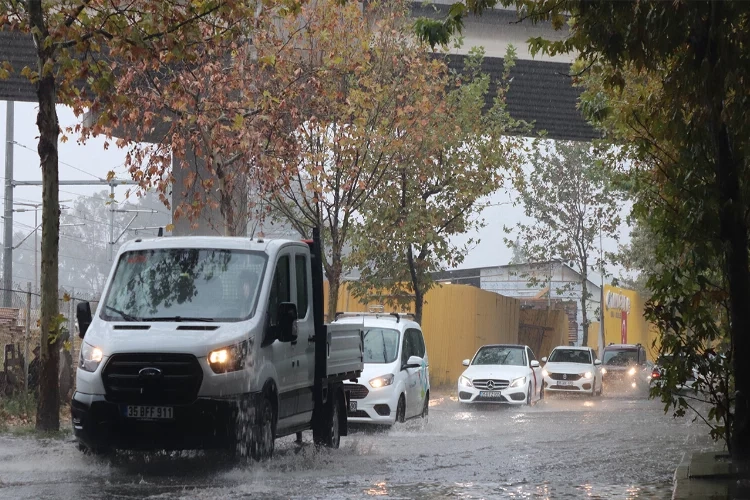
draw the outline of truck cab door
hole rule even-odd
[[[287,250],[282,250],[277,258],[272,279],[267,312],[268,317],[263,344],[267,353],[269,353],[277,375],[276,383],[279,395],[278,422],[280,429],[290,424],[289,420],[297,413],[297,395],[295,389],[296,384],[295,355],[293,346],[288,342],[281,342],[278,338],[278,305],[285,302],[291,302],[292,294],[292,260],[293,254]]]
[[[315,334],[313,314],[311,269],[309,253],[300,250],[294,254],[294,274],[295,280],[294,299],[298,312],[297,330],[298,336],[296,344],[292,345],[296,362],[295,371],[295,389],[298,395],[297,419],[302,422],[311,420],[314,407],[314,395],[313,390],[315,370],[314,358],[315,354],[315,343],[311,341]]]

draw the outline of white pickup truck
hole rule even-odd
[[[77,386],[72,401],[72,423],[79,446],[85,452],[102,453],[113,449],[168,450],[222,448],[258,459],[271,456],[276,438],[312,429],[315,442],[334,448],[347,432],[348,393],[342,382],[358,378],[363,368],[363,332],[359,324],[325,325],[323,321],[323,280],[318,233],[311,242],[220,237],[166,237],[134,240],[121,247],[94,316],[88,303],[78,304],[77,317],[83,341],[77,371]]]

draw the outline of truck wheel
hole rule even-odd
[[[270,458],[273,454],[274,448],[274,417],[272,405],[267,396],[264,396],[260,405],[257,424],[254,428],[251,445],[251,457],[257,461]]]
[[[326,407],[324,419],[320,424],[314,427],[313,433],[313,437],[316,444],[335,449],[339,448],[341,433],[341,391],[337,390],[332,390],[330,399]]]

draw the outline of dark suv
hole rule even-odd
[[[603,378],[603,383],[609,387],[618,386],[624,388],[639,389],[648,388],[652,364],[648,361],[646,351],[641,344],[609,344],[604,348],[602,356]]]

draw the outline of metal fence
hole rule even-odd
[[[28,374],[29,365],[35,357],[34,350],[40,343],[41,336],[39,323],[41,312],[41,295],[28,284],[24,285],[15,284],[12,289],[0,289],[1,304],[0,311],[0,349],[2,349],[2,371],[0,375],[0,396],[22,389],[27,390]],[[70,357],[65,352],[61,359],[61,389],[66,393],[72,390],[75,364],[79,355],[81,340],[78,336],[78,327],[76,319],[76,305],[83,301],[92,302],[92,310],[96,308],[98,297],[92,294],[81,293],[74,290],[61,289],[58,294],[59,312],[65,319],[62,327],[69,333],[68,340],[64,346]]]

